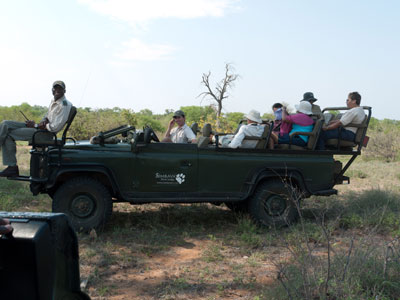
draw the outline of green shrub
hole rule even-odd
[[[398,217],[400,210],[400,199],[399,195],[389,191],[383,191],[378,189],[374,189],[359,193],[352,192],[346,195],[346,202],[344,211],[340,221],[341,225],[346,228],[367,228],[376,227],[377,230],[381,231],[392,232],[400,229],[400,221]]]

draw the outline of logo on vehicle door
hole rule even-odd
[[[173,185],[175,184],[179,184],[179,185],[185,182],[185,174],[181,173],[177,174],[168,174],[156,173],[155,175],[156,183],[159,184],[169,184]]]
[[[185,174],[181,173],[182,174],[177,174],[175,180],[176,178],[176,181],[180,184],[182,184],[185,180]]]

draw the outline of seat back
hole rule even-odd
[[[66,123],[65,128],[62,135],[61,144],[64,145],[66,140],[67,136],[66,136],[69,129],[76,115],[77,111],[76,107],[74,106],[72,106]]]
[[[191,128],[191,129],[195,135],[196,137],[197,135],[197,134],[199,131],[198,127],[198,123],[196,122],[192,124],[190,128]]]
[[[355,137],[355,142],[356,144],[360,144],[362,140],[363,136],[365,136],[367,129],[367,121],[368,117],[366,115],[363,121],[360,125],[360,126],[357,130]]]
[[[244,136],[246,137],[242,140],[245,141],[257,141],[257,142],[253,148],[256,149],[265,149],[268,145],[268,140],[269,140],[272,129],[272,128],[271,124],[265,124],[264,126],[264,130],[261,136],[260,137],[254,136]]]
[[[321,109],[319,105],[312,104],[312,116],[311,114],[312,119],[316,121],[317,120],[322,118],[323,116]]]
[[[266,143],[268,142],[267,139],[269,138],[270,134],[271,128],[270,124],[265,124],[263,133],[260,138],[260,139],[257,143],[255,148],[258,149],[265,149],[268,144]]]
[[[319,136],[324,120],[322,118],[317,120],[316,120],[315,124],[310,136],[309,137],[306,147],[309,150],[314,150],[316,146]]]
[[[210,136],[212,132],[211,124],[207,123],[203,126],[202,131],[202,136],[198,138],[198,143],[197,141],[198,147],[199,148],[206,148],[210,142]]]

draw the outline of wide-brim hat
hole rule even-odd
[[[312,92],[306,92],[305,94],[304,92],[303,99],[300,101],[307,101],[312,103],[318,100],[315,98],[314,97],[314,96]]]
[[[262,120],[260,116],[260,112],[259,112],[255,110],[251,110],[247,115],[245,115],[246,118],[250,120],[258,123],[262,123]]]
[[[299,112],[303,113],[307,115],[309,115],[313,114],[312,111],[312,104],[310,102],[306,101],[301,101],[299,105],[295,105],[296,110]]]

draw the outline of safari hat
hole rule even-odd
[[[62,81],[55,81],[52,86],[53,88],[58,85],[62,87],[64,90],[65,88],[65,83]]]
[[[303,113],[307,115],[312,115],[312,104],[309,102],[305,101],[301,101],[299,105],[295,105],[296,110],[299,112]]]
[[[305,94],[304,92],[303,99],[300,101],[306,101],[312,103],[318,100],[316,98],[315,99],[313,93],[311,92],[306,92]]]
[[[177,110],[176,112],[175,110],[173,117],[185,117],[185,115],[183,111],[181,110]]]
[[[245,115],[246,118],[250,120],[258,123],[262,123],[262,120],[260,116],[260,112],[259,112],[255,110],[251,110],[247,115]]]

